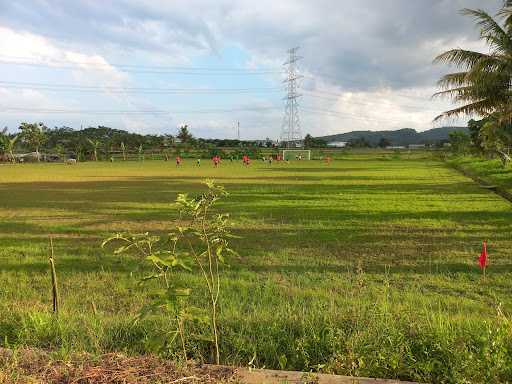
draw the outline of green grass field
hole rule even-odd
[[[510,193],[512,193],[512,169],[510,166],[504,167],[499,159],[484,159],[471,156],[465,157],[457,157],[449,161],[449,163],[468,171],[484,180],[490,185],[497,186]]]
[[[200,180],[212,177],[232,194],[219,205],[219,210],[231,213],[234,233],[243,238],[234,240],[233,247],[241,254],[224,270],[220,320],[222,359],[225,364],[246,365],[251,361],[258,367],[310,370],[376,377],[410,379],[425,382],[501,382],[512,380],[512,332],[507,318],[512,311],[512,213],[511,204],[427,155],[348,154],[328,165],[318,161],[268,165],[257,161],[249,168],[227,162],[216,170],[206,160],[199,169],[189,160],[178,170],[172,162],[157,161],[101,163],[0,165],[0,345],[12,347],[24,345],[54,350],[62,357],[73,351],[144,353],[159,351],[157,341],[166,330],[165,318],[152,317],[134,324],[132,320],[151,294],[151,286],[137,286],[138,279],[147,273],[132,256],[115,256],[100,247],[101,241],[110,234],[121,231],[166,233],[178,215],[172,204],[178,192],[198,193],[204,189]],[[62,312],[58,320],[51,315],[51,285],[47,259],[49,234],[54,235],[57,269],[62,297]],[[199,339],[191,341],[190,358],[210,360],[210,344]],[[491,264],[483,281],[477,262],[483,240],[488,240]],[[193,285],[201,284],[198,273],[186,273],[181,278]],[[196,334],[208,333],[200,324],[189,324]]]

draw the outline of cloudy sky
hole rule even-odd
[[[446,67],[432,65],[432,59],[442,51],[455,47],[484,50],[472,21],[457,12],[463,8],[483,8],[495,14],[502,0],[214,0],[130,0],[114,1],[92,0],[0,0],[0,124],[14,131],[21,121],[44,121],[49,127],[67,125],[75,128],[103,125],[146,133],[175,133],[179,124],[188,123],[195,136],[236,138],[235,124],[240,121],[241,139],[279,137],[283,117],[284,101],[283,66],[288,48],[300,46],[301,95],[300,112],[302,132],[319,135],[358,130],[381,130],[408,127],[423,130],[433,128],[432,118],[450,106],[448,101],[431,101],[436,80],[447,71]],[[444,125],[465,123],[452,120]]]

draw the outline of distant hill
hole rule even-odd
[[[377,145],[382,138],[385,138],[390,141],[392,145],[400,146],[414,144],[433,144],[437,142],[449,139],[449,132],[460,131],[470,134],[468,128],[464,127],[440,127],[421,132],[417,132],[415,129],[407,128],[391,131],[355,131],[320,137],[319,138],[329,142],[347,142],[356,139],[363,138],[372,145]]]

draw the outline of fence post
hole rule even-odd
[[[57,281],[57,276],[55,268],[54,255],[53,240],[51,236],[49,237],[50,245],[50,253],[49,262],[51,271],[52,291],[52,296],[53,310],[54,314],[58,315],[59,311],[59,295]]]

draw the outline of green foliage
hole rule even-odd
[[[62,159],[64,159],[65,151],[65,147],[61,144],[60,143],[56,145],[54,149],[56,154]]]
[[[470,149],[471,141],[470,136],[464,133],[465,132],[450,132],[450,138],[451,150],[455,153],[464,155],[468,153]]]
[[[480,134],[481,129],[486,122],[489,121],[489,118],[483,118],[485,119],[477,120],[472,119],[468,122],[468,126],[470,137],[471,137],[471,141],[476,150],[480,151],[478,152],[483,152],[484,150],[481,139]]]
[[[512,193],[512,170],[510,167],[504,168],[501,161],[497,159],[489,159],[473,156],[467,156],[463,157],[459,157],[449,160],[448,163],[457,167],[463,169],[471,174],[474,174],[483,180],[489,185],[497,186],[511,193]]]
[[[226,153],[226,152],[221,149],[217,148],[213,148],[209,150],[208,153],[206,157],[210,159],[214,157],[215,156],[219,156],[223,159],[225,159],[228,157]]]
[[[171,333],[171,344],[179,334],[185,359],[187,358],[185,329],[187,321],[195,320],[204,321],[205,317],[202,310],[189,304],[186,299],[191,294],[191,287],[178,284],[175,274],[180,270],[190,271],[192,266],[198,268],[203,276],[209,302],[209,313],[212,331],[212,339],[215,349],[215,363],[220,364],[218,324],[218,303],[220,296],[220,264],[224,264],[226,256],[237,254],[229,247],[228,239],[233,237],[228,229],[228,214],[212,214],[211,210],[218,200],[228,195],[224,188],[215,184],[210,180],[205,181],[208,191],[192,199],[186,194],[179,194],[176,201],[183,224],[178,225],[170,232],[165,240],[158,236],[147,233],[126,235],[118,234],[103,241],[102,248],[113,241],[122,243],[113,253],[120,254],[134,250],[153,266],[154,272],[142,278],[141,283],[159,279],[163,281],[165,290],[155,297],[152,303],[143,309],[142,315],[159,310],[171,316],[177,327]]]
[[[122,152],[123,160],[125,161],[127,160],[127,156],[126,151],[127,150],[126,146],[124,142],[121,142],[120,147]]]
[[[383,137],[379,140],[378,147],[383,148],[387,148],[385,147],[391,146],[391,143],[387,138]]]
[[[177,137],[178,138],[180,139],[182,144],[190,144],[193,140],[193,135],[189,132],[188,127],[188,125],[184,125],[182,126],[181,126],[178,134]]]
[[[365,138],[361,137],[359,138],[351,139],[346,145],[347,147],[352,148],[367,148],[371,147],[371,145]]]
[[[490,119],[481,127],[479,136],[480,138],[482,147],[488,152],[493,153],[497,153],[502,162],[503,166],[505,166],[511,161],[510,156],[510,151],[512,148],[512,124],[501,123],[496,119]]]
[[[63,153],[69,154],[73,153],[78,162],[84,159],[101,160],[107,160],[118,156],[124,160],[136,157],[143,161],[143,150],[151,154],[151,159],[170,159],[170,153],[177,152],[185,158],[211,158],[211,153],[216,152],[220,153],[222,157],[230,157],[230,153],[238,151],[249,153],[251,157],[256,158],[260,157],[260,142],[248,141],[194,138],[187,129],[184,135],[185,143],[177,143],[172,135],[141,135],[107,127],[100,126],[76,130],[70,127],[62,126],[44,130],[45,139],[38,151],[49,153],[54,153],[56,148],[64,148]],[[3,160],[9,152],[6,148],[8,139],[14,136],[0,133],[0,154],[4,153]],[[34,150],[34,146],[23,140],[18,140],[18,147],[24,151]]]
[[[20,132],[21,130],[20,136],[21,140],[32,149],[39,155],[39,151],[41,147],[47,140],[46,134],[47,128],[43,123],[28,123],[22,122],[19,128]],[[38,159],[39,162],[39,156]]]
[[[323,139],[319,138],[315,138],[313,137],[309,134],[307,134],[304,139],[304,147],[307,148],[320,148],[325,147],[327,146],[327,142]]]
[[[7,127],[6,127],[1,131],[0,132],[0,154],[2,155],[6,153],[7,153],[7,148],[8,144],[9,136],[7,132]]]
[[[18,135],[9,135],[6,128],[4,128],[0,133],[0,154],[5,155],[7,155],[9,160],[12,162],[15,162],[14,151],[15,146],[20,136]]]
[[[94,161],[98,161],[99,160],[98,155],[98,150],[101,144],[102,143],[98,140],[93,140],[89,138],[86,138],[87,142],[89,143],[92,148],[93,152],[93,159]]]

